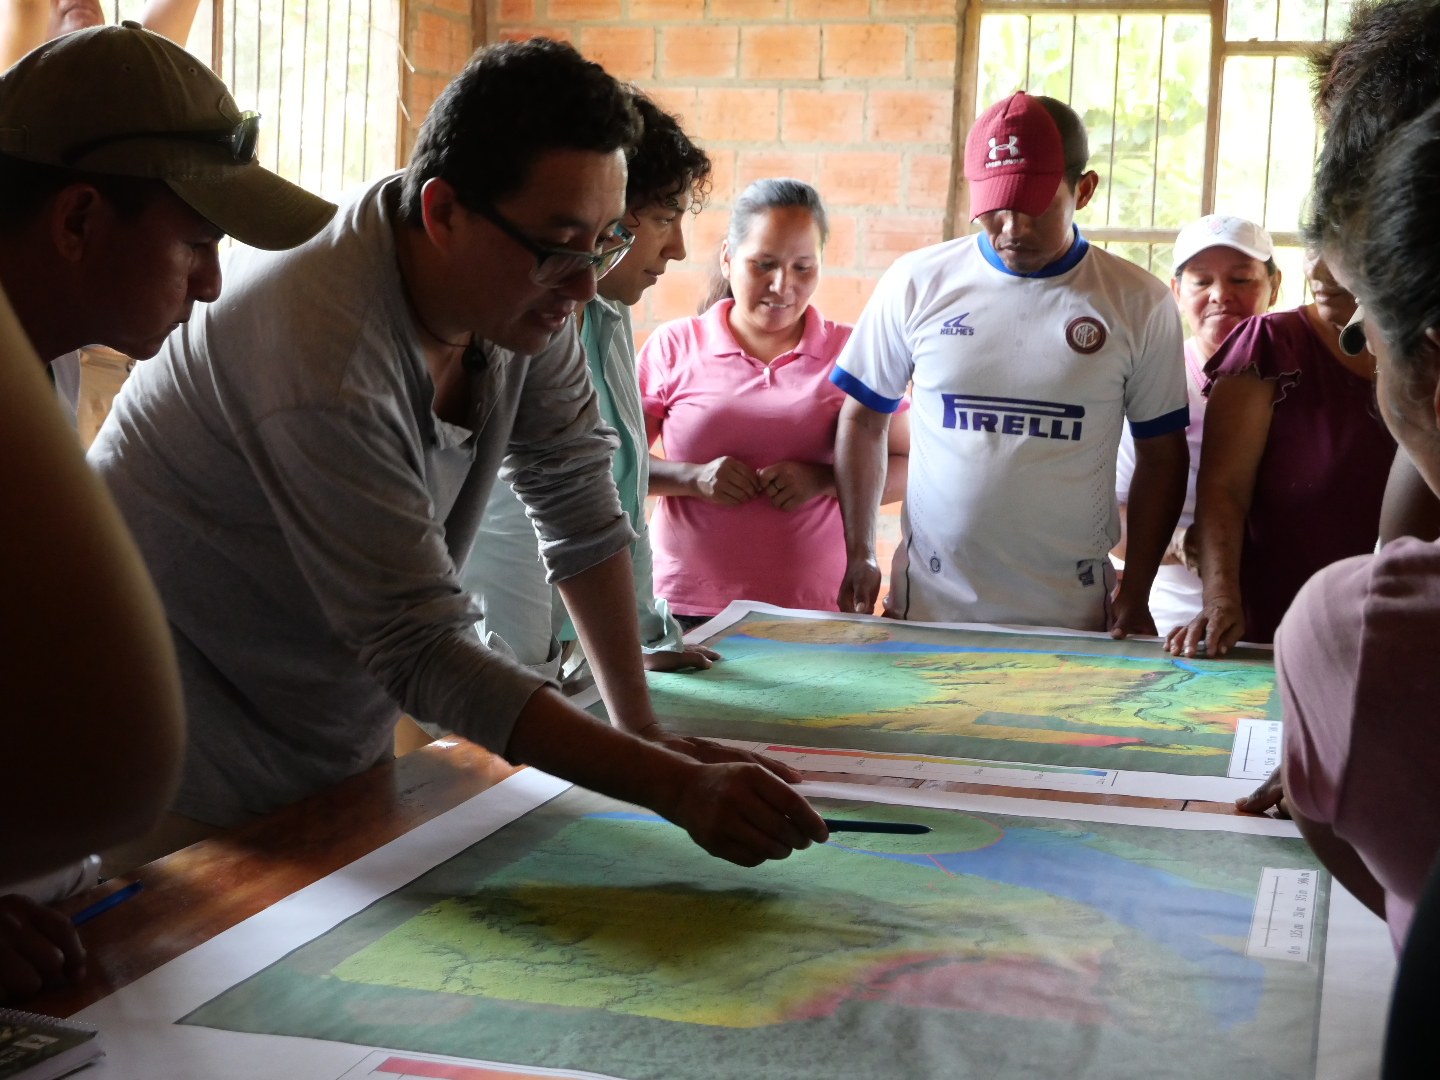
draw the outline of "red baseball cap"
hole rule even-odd
[[[1058,126],[1039,99],[1021,91],[991,106],[975,122],[966,139],[965,175],[970,185],[970,218],[995,210],[1013,210],[1037,217],[1048,208],[1065,173],[1064,146]]]

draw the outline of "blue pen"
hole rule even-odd
[[[141,881],[134,881],[128,885],[87,906],[72,916],[72,926],[78,927],[134,896],[142,889],[143,885]]]

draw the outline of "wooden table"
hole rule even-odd
[[[144,882],[143,892],[83,926],[79,932],[89,955],[86,977],[77,985],[23,1002],[27,1010],[66,1017],[128,984],[200,944],[501,781],[515,771],[507,762],[464,740],[441,740],[249,825],[200,842],[72,899],[64,907],[71,913],[136,879]],[[1008,788],[977,784],[928,782],[931,787],[956,792],[1175,810],[1236,813],[1230,805],[1093,793]],[[814,772],[806,779],[908,787],[927,786],[921,781]]]
[[[89,957],[85,978],[75,986],[22,1002],[26,1010],[65,1017],[104,997],[255,914],[489,788],[515,771],[510,764],[467,741],[443,740],[414,753],[375,768],[254,823],[192,845],[66,902],[65,910],[71,913],[136,879],[144,883],[140,894],[85,924],[79,931]]]

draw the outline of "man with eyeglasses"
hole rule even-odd
[[[86,345],[107,345],[137,360],[153,356],[170,333],[190,318],[194,304],[213,301],[221,290],[218,242],[226,233],[257,248],[286,249],[311,238],[334,214],[334,206],[264,169],[255,158],[259,116],[240,112],[221,79],[181,47],[132,23],[71,33],[47,42],[0,76],[0,281],[41,358],[47,362]]]
[[[139,540],[166,603],[184,676],[191,733],[175,811],[150,843],[115,854],[114,865],[137,862],[221,826],[239,824],[386,759],[401,711],[588,787],[646,806],[680,824],[709,852],[749,866],[825,838],[824,825],[801,796],[746,755],[668,735],[655,723],[641,668],[628,546],[634,536],[609,475],[615,436],[602,427],[572,317],[624,250],[625,155],[640,129],[624,88],[565,44],[539,39],[482,49],[441,94],[423,125],[408,169],[357,192],[316,239],[290,254],[239,251],[227,264],[229,291],[132,378],[91,452]],[[515,487],[533,520],[547,566],[574,618],[616,727],[594,721],[534,672],[481,646],[472,626],[480,613],[459,578],[497,472]]]
[[[649,478],[648,442],[640,396],[630,309],[665,272],[670,261],[686,258],[685,221],[703,205],[711,169],[709,156],[686,135],[677,120],[636,89],[633,100],[644,126],[641,140],[629,155],[624,225],[636,238],[627,256],[597,284],[598,295],[577,313],[577,322],[602,416],[619,437],[612,470],[623,507],[639,535],[631,547],[636,609],[645,666],[652,671],[711,666],[717,654],[703,646],[685,644],[682,631],[664,599],[654,596],[651,549],[643,513]],[[567,694],[589,687],[588,667],[576,646],[576,632],[537,555],[535,534],[511,486],[501,483],[493,491],[463,582],[481,598],[485,612],[482,632],[488,645],[508,649],[523,663],[560,677]]]

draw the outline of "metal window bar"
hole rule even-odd
[[[1229,0],[975,0],[965,5],[959,54],[960,75],[957,93],[956,162],[963,161],[964,134],[981,108],[990,103],[978,101],[979,65],[979,35],[987,15],[1026,15],[1025,78],[1028,87],[1032,62],[1034,15],[1067,15],[1072,18],[1071,57],[1075,57],[1079,15],[1113,15],[1116,20],[1116,72],[1112,87],[1112,110],[1109,167],[1113,177],[1117,141],[1116,116],[1120,93],[1122,22],[1123,18],[1148,17],[1159,19],[1161,27],[1161,55],[1156,88],[1156,136],[1151,185],[1158,184],[1159,132],[1164,90],[1163,53],[1170,16],[1207,15],[1210,27],[1210,73],[1206,107],[1204,169],[1201,179],[1200,213],[1212,213],[1216,205],[1225,63],[1231,57],[1250,56],[1271,58],[1263,206],[1268,215],[1277,103],[1278,60],[1307,54],[1317,42],[1312,40],[1280,40],[1281,24],[1280,4],[1276,4],[1274,41],[1227,40]],[[1150,249],[1172,243],[1178,229],[1155,226],[1158,189],[1152,186],[1150,228],[1091,226],[1086,233],[1105,246],[1118,243],[1144,244]],[[969,227],[960,214],[968,199],[963,175],[954,186],[946,235],[958,235]],[[1323,0],[1320,25],[1324,41],[1340,33],[1344,26],[1331,24],[1337,5]],[[1296,230],[1270,230],[1278,247],[1298,246],[1301,240]],[[1106,220],[1113,220],[1113,185],[1107,185]],[[1072,64],[1069,81],[1069,97],[1074,98],[1075,72]],[[1317,131],[1311,147],[1318,154],[1321,133]]]
[[[1108,175],[1114,176],[1115,170],[1115,155],[1118,142],[1116,118],[1118,114],[1118,104],[1120,96],[1120,52],[1123,35],[1122,21],[1117,15],[1116,19],[1115,54],[1116,58],[1112,90]],[[1106,222],[1113,220],[1113,201],[1115,189],[1113,185],[1106,185]]]
[[[1155,94],[1155,134],[1154,151],[1152,155],[1151,190],[1149,225],[1155,226],[1158,206],[1161,141],[1161,119],[1164,101],[1165,46],[1169,27],[1168,16],[1161,16],[1160,27],[1160,44],[1157,60]]]
[[[401,0],[305,0],[304,5],[286,5],[283,0],[246,4],[209,0],[197,17],[197,25],[210,21],[209,45],[193,33],[189,47],[224,78],[242,108],[255,108],[263,114],[260,154],[262,163],[289,178],[332,199],[351,185],[380,175],[399,165],[399,35]],[[113,0],[105,6],[112,21],[140,18],[145,0]]]

